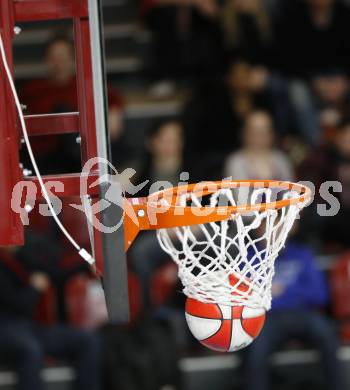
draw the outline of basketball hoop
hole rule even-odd
[[[232,306],[245,306],[269,310],[271,306],[271,284],[274,273],[274,262],[283,246],[296,218],[311,198],[311,192],[309,188],[300,184],[277,181],[222,181],[224,182],[203,183],[164,190],[151,195],[147,199],[148,218],[157,211],[155,226],[159,243],[163,250],[169,254],[178,266],[180,278],[184,287],[183,292],[189,297],[207,303],[214,303]]]

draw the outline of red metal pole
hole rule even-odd
[[[18,181],[22,179],[22,173],[19,164],[19,135],[17,125],[17,115],[13,98],[8,82],[3,65],[1,60],[0,69],[0,184],[0,246],[21,245],[24,243],[24,237],[23,228],[19,214],[14,213],[11,208],[11,199],[14,186]],[[4,43],[7,59],[9,65],[13,70],[12,47],[12,41],[14,32],[14,13],[12,0],[0,0],[0,32]]]
[[[75,44],[76,66],[77,91],[78,99],[78,109],[80,116],[81,153],[83,166],[90,158],[97,156],[97,145],[95,119],[94,102],[91,53],[89,23],[88,18],[74,18],[74,38]]]
[[[91,46],[89,20],[86,16],[81,18],[74,18],[74,33],[76,64],[76,73],[79,117],[80,123],[81,149],[82,166],[91,158],[97,157],[98,153],[97,149],[96,126],[94,104],[94,91],[92,69]],[[102,274],[103,270],[103,256],[101,232],[93,228],[93,238],[94,252],[97,268]],[[94,203],[98,198],[100,196],[94,196]]]

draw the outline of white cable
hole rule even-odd
[[[30,142],[23,114],[22,109],[12,77],[7,60],[3,42],[2,36],[0,33],[0,50],[3,63],[12,93],[14,98],[20,121],[24,138],[32,165],[35,173],[39,182],[43,196],[55,221],[62,232],[75,248],[78,252],[81,257],[90,264],[93,264],[95,261],[93,257],[84,249],[80,247],[70,234],[68,232],[61,222],[53,206],[45,186],[34,156]]]

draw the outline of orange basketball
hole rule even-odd
[[[212,303],[204,303],[192,298],[188,298],[186,302],[186,308],[185,310],[186,320],[190,330],[194,337],[207,347],[213,350],[223,352],[230,352],[237,351],[251,344],[261,331],[265,321],[265,310],[262,308],[252,308],[245,306],[231,306]],[[238,290],[247,291],[248,286],[242,283],[238,286]],[[230,274],[230,281],[233,286],[239,279]]]

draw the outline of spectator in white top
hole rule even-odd
[[[241,148],[229,156],[226,161],[224,173],[224,177],[232,177],[233,180],[252,180],[257,179],[285,180],[289,181],[293,180],[294,175],[292,166],[286,154],[276,148],[275,146],[274,125],[271,117],[266,111],[254,111],[246,117],[242,128],[241,141]]]

